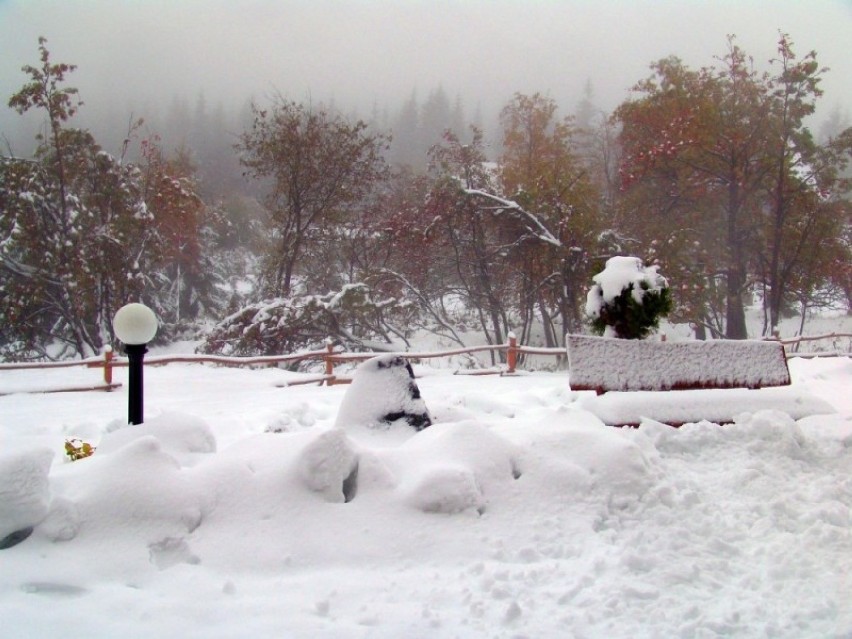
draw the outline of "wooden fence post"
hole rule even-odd
[[[325,375],[327,376],[326,383],[329,386],[334,384],[334,378],[333,361],[331,357],[333,353],[334,346],[331,339],[326,339],[326,348],[327,354],[324,358],[325,362]]]
[[[104,383],[109,387],[112,383],[112,362],[114,354],[111,346],[105,346],[104,355],[104,371],[103,375],[104,379]]]
[[[509,332],[508,337],[507,364],[507,374],[514,374],[516,369],[517,361],[517,338],[513,332]]]

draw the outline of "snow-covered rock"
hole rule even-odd
[[[366,361],[357,368],[351,385],[347,390],[340,407],[336,423],[338,427],[364,426],[373,427],[387,427],[396,422],[403,421],[417,430],[421,430],[431,425],[432,421],[429,412],[417,386],[411,366],[405,358],[397,355],[384,355]]]

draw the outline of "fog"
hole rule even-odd
[[[817,117],[826,118],[831,110],[847,114],[852,102],[852,57],[848,46],[852,25],[852,3],[848,0],[630,1],[410,0],[0,0],[0,91],[4,104],[25,80],[21,65],[38,63],[37,37],[46,36],[53,60],[79,65],[68,83],[80,89],[87,123],[105,112],[144,115],[182,95],[191,101],[203,94],[207,102],[235,110],[248,99],[279,93],[297,100],[330,101],[348,110],[395,109],[415,90],[420,97],[439,86],[468,109],[493,114],[516,92],[541,92],[554,98],[566,113],[573,110],[590,81],[596,105],[608,112],[629,96],[630,85],[647,76],[649,63],[674,53],[692,67],[714,64],[714,56],[725,54],[727,34],[737,34],[737,41],[763,69],[774,55],[779,30],[791,34],[798,56],[815,48],[821,64],[831,68],[821,85],[825,92]],[[0,132],[13,139],[22,132],[22,119],[6,107],[0,109]]]

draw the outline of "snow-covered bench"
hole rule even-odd
[[[572,390],[593,390],[600,394],[609,391],[655,391],[705,389],[757,388],[789,385],[791,381],[783,346],[780,342],[748,340],[728,340],[663,342],[619,339],[576,335],[567,335],[566,340],[569,364],[569,379]]]
[[[578,398],[578,407],[591,412],[608,425],[637,426],[646,418],[674,425],[705,420],[718,423],[730,423],[740,414],[765,409],[781,410],[796,419],[809,415],[835,412],[827,403],[810,395],[802,388],[770,388],[790,385],[791,379],[782,345],[777,342],[720,340],[701,342],[657,342],[568,335],[566,339],[569,363],[569,383],[572,390],[592,390],[598,395]]]

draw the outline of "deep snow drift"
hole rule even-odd
[[[146,368],[146,424],[121,428],[126,415],[126,386],[112,393],[0,395],[0,533],[33,522],[32,536],[0,553],[0,617],[5,637],[710,637],[852,637],[852,398],[852,363],[848,357],[821,360],[790,360],[794,391],[828,401],[837,413],[798,419],[774,409],[743,413],[733,425],[689,424],[679,429],[646,420],[639,429],[611,429],[582,407],[592,394],[570,392],[565,374],[529,374],[512,377],[464,377],[419,366],[417,382],[434,424],[419,432],[404,426],[334,425],[347,387],[275,387],[295,374],[275,369],[241,370],[182,364]],[[0,391],[91,380],[93,370],[0,372]],[[61,451],[70,436],[99,446],[93,457],[70,463]]]

